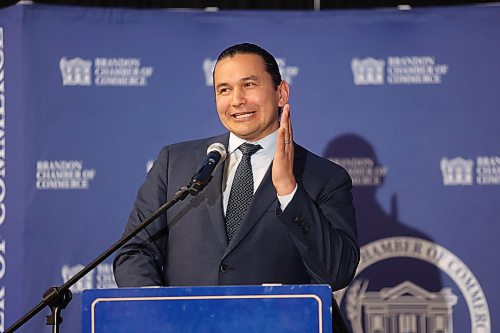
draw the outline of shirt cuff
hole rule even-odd
[[[292,200],[298,188],[298,185],[296,184],[295,188],[290,194],[282,196],[278,195],[277,196],[280,203],[280,207],[281,211],[284,211],[285,209]]]

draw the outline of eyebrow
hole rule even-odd
[[[229,84],[227,83],[222,83],[218,84],[215,88],[217,90],[222,87],[229,86]]]
[[[252,75],[251,76],[245,77],[240,80],[241,81],[254,80],[258,81],[260,80],[258,76]]]
[[[239,82],[244,82],[249,80],[260,81],[259,77],[255,75],[249,75],[251,76],[244,77],[239,80]],[[228,83],[222,82],[224,83],[220,83],[214,88],[218,89],[222,87],[229,86],[229,83]]]

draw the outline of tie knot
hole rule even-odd
[[[247,143],[243,143],[243,144],[238,147],[238,148],[243,154],[243,156],[250,156],[252,155],[260,149],[263,148],[259,145],[255,145]]]

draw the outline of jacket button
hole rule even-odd
[[[229,266],[226,264],[221,264],[220,267],[220,271],[224,273],[228,271],[229,270]]]
[[[305,218],[301,216],[302,217],[296,217],[294,220],[294,222],[298,224],[302,223],[305,219]]]

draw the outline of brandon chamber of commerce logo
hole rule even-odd
[[[59,62],[59,66],[61,74],[63,86],[110,86],[131,87],[148,86],[148,79],[153,75],[153,67],[149,66],[142,66],[140,58],[122,58],[124,57],[112,58],[99,57],[92,60],[88,60],[77,57],[69,59],[63,56]]]
[[[89,189],[92,181],[95,177],[96,173],[95,169],[84,168],[84,163],[80,160],[38,160],[36,166],[36,186],[37,190],[82,190]]]
[[[352,180],[352,184],[356,186],[377,186],[382,185],[383,179],[387,174],[389,167],[382,165],[378,165],[374,159],[370,157],[355,157],[341,158],[331,157],[329,160],[343,167],[349,174]]]
[[[290,84],[294,83],[293,82],[293,78],[297,76],[299,72],[299,66],[286,66],[286,59],[282,58],[275,58],[278,65],[279,69],[282,79]],[[205,58],[202,63],[202,67],[205,77],[205,84],[208,86],[213,86],[213,71],[215,66],[216,60],[209,58]]]
[[[80,293],[84,290],[89,289],[102,289],[117,288],[113,272],[113,264],[101,263],[94,269],[88,273],[81,279],[70,288],[72,293]],[[84,266],[80,264],[75,265],[63,265],[61,269],[61,276],[64,284],[84,268]]]
[[[450,158],[445,157],[441,158],[440,167],[444,186],[473,185],[500,185],[500,156],[478,156],[474,159],[468,159],[461,157]]]
[[[378,291],[367,291],[369,280],[355,279],[350,286],[335,293],[335,297],[340,305],[345,296],[345,308],[353,333],[404,333],[408,332],[431,333],[453,333],[453,310],[459,298],[452,292],[452,288],[446,286],[437,292],[430,292],[410,281],[405,281],[394,286],[389,286]],[[356,273],[356,277],[367,268],[382,261],[395,258],[410,258],[420,260],[435,266],[448,275],[461,292],[469,313],[471,333],[491,333],[490,314],[486,298],[479,282],[469,268],[455,255],[444,247],[427,240],[410,237],[391,237],[377,240],[366,245],[361,248],[361,259]],[[463,326],[456,330],[464,333]]]
[[[383,85],[386,83],[392,85],[416,85],[441,84],[444,76],[448,73],[449,68],[447,64],[438,64],[434,56],[390,56],[385,59],[377,59],[372,57],[362,58],[353,58],[351,61],[351,68],[355,85]]]

